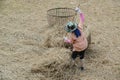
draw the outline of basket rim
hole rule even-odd
[[[54,8],[47,10],[47,15],[54,17],[59,17],[63,18],[68,17],[72,17],[76,15],[77,14],[73,8],[61,7],[59,8]],[[71,15],[66,16],[62,16],[54,15],[49,14],[49,11],[56,10],[57,9],[67,9],[72,10],[76,13]]]

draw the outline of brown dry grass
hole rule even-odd
[[[119,80],[120,78],[120,53],[119,55],[120,48],[119,43],[120,45],[120,26],[119,28],[120,22],[120,1],[118,0],[99,0],[101,1],[95,0],[81,0],[80,3],[80,7],[83,11],[85,14],[86,19],[84,23],[88,26],[92,33],[92,43],[90,47],[86,53],[85,62],[85,71],[83,72],[79,71],[76,67],[70,68],[69,59],[71,52],[67,49],[63,48],[63,44],[62,39],[64,33],[64,29],[63,31],[56,32],[57,28],[52,27],[48,27],[46,15],[46,11],[51,8],[60,7],[68,7],[73,8],[77,6],[79,1],[71,0],[60,1],[56,0],[49,1],[47,0],[0,0],[0,26],[1,24],[0,31],[0,79],[3,80],[80,80]],[[44,44],[47,39],[50,39],[50,43]],[[32,68],[33,72],[30,72]],[[61,29],[63,27],[60,27],[60,31]],[[54,32],[56,33],[51,33]],[[47,36],[49,35],[50,37]],[[56,39],[58,40],[53,40]],[[36,70],[35,72],[33,71]]]

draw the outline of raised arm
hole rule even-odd
[[[79,15],[79,22],[78,26],[81,28],[83,28],[84,20],[84,15],[82,11],[81,13],[81,11],[77,6],[75,10],[76,10],[76,11]]]

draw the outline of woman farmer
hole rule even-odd
[[[79,66],[81,70],[84,70],[83,62],[84,56],[86,49],[88,46],[87,38],[85,36],[83,32],[83,26],[84,18],[83,14],[80,10],[79,8],[74,9],[79,13],[80,19],[79,24],[72,22],[68,22],[66,26],[65,25],[65,29],[69,34],[70,32],[70,39],[67,39],[67,37],[64,38],[64,42],[72,44],[73,46],[71,58],[72,58],[72,62],[75,63],[75,60],[78,55],[80,59],[80,64],[79,65],[81,66]]]

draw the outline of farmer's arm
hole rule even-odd
[[[70,38],[64,37],[64,42],[66,43],[73,44],[75,41],[74,37],[73,39],[73,34],[70,35],[72,36],[68,37]]]
[[[76,40],[76,38],[74,34],[71,34],[70,40],[72,45],[73,44],[74,44]]]
[[[83,29],[84,19],[84,15],[81,11],[79,14],[79,22],[78,27],[82,29]]]
[[[83,29],[84,19],[84,15],[82,11],[81,12],[80,8],[76,7],[75,10],[79,15],[79,24],[78,25],[80,29]]]

